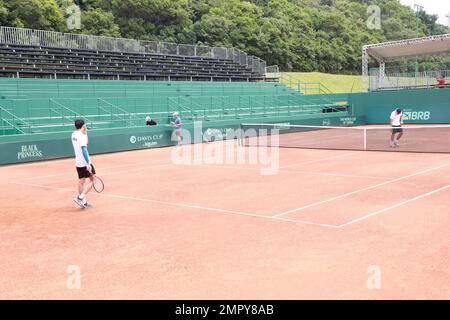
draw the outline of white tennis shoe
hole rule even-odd
[[[77,197],[76,196],[73,200],[74,202],[82,208],[83,208],[84,210],[85,206],[83,202],[83,200],[82,200]]]

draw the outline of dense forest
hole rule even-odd
[[[215,46],[236,47],[250,54],[255,55],[267,61],[268,65],[279,65],[283,71],[316,71],[334,73],[360,73],[361,65],[361,49],[364,44],[416,37],[416,13],[410,8],[402,5],[397,0],[200,0],[0,0],[0,25],[109,36]],[[436,23],[437,17],[420,11],[420,16],[419,36],[448,33],[448,28]],[[81,10],[79,28],[69,31],[67,20],[77,14],[74,4]],[[379,22],[377,26],[377,10],[373,11],[368,6],[377,5],[380,9]]]

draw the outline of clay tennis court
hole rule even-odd
[[[82,210],[71,200],[76,195],[77,179],[73,159],[69,159],[1,167],[0,222],[1,264],[0,297],[7,299],[450,299],[450,244],[448,232],[450,228],[450,154],[355,151],[341,150],[279,149],[279,169],[273,174],[261,174],[268,164],[213,162],[221,157],[206,151],[196,163],[174,164],[173,155],[188,149],[166,148],[92,156],[97,172],[106,184],[102,194],[91,192],[88,197],[94,208]],[[81,278],[81,289],[67,289],[68,266],[79,266]],[[369,289],[367,285],[373,266],[380,270],[380,289]],[[244,147],[249,154],[260,152],[259,148]]]

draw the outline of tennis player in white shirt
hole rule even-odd
[[[89,208],[92,206],[87,203],[86,196],[93,187],[93,179],[96,172],[94,167],[91,162],[87,148],[88,143],[87,128],[84,121],[80,119],[75,121],[76,131],[72,134],[71,138],[75,154],[76,162],[76,169],[78,174],[79,180],[78,187],[79,195],[73,199],[81,208]]]
[[[398,108],[392,112],[390,118],[390,123],[392,127],[392,131],[390,145],[393,148],[399,147],[398,141],[400,140],[403,135],[403,131],[402,127],[403,121],[403,114],[401,109],[399,108]]]

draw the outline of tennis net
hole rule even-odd
[[[392,127],[387,126],[359,127],[343,127],[296,125],[284,124],[249,124],[241,124],[240,143],[244,146],[279,147],[290,148],[321,149],[352,150],[403,152],[442,153],[450,153],[450,125],[426,125],[406,126],[402,127],[403,131],[403,135],[398,142],[398,147],[391,147],[391,141]]]

